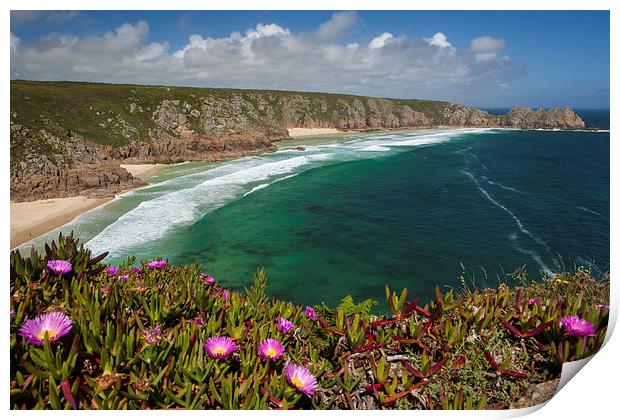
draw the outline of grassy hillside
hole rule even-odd
[[[357,99],[367,108],[373,107],[369,102],[378,99],[351,95],[260,90],[223,89],[109,84],[91,83],[16,81],[11,81],[11,112],[17,114],[13,121],[36,130],[44,128],[56,135],[66,134],[67,129],[103,145],[124,145],[127,141],[117,124],[121,121],[136,129],[142,139],[148,139],[148,130],[158,128],[152,118],[153,113],[164,100],[179,100],[195,109],[201,109],[204,99],[215,101],[231,101],[239,97],[253,105],[258,115],[258,121],[252,121],[253,115],[249,114],[250,123],[263,124],[267,119],[283,125],[283,103],[293,98],[304,101],[320,101],[321,107],[315,107],[313,103],[301,110],[306,118],[333,120],[343,113],[343,104],[350,104]],[[430,118],[438,118],[448,103],[436,101],[386,99],[388,103],[394,105],[394,113],[398,117],[400,106],[407,105],[416,111],[422,112]],[[190,128],[199,134],[203,128],[199,122],[190,120]]]

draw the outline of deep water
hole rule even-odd
[[[494,130],[452,130],[421,133],[388,133],[334,139],[331,144],[314,145],[302,151],[291,149],[216,165],[195,164],[179,165],[161,176],[165,182],[142,189],[78,219],[62,230],[74,229],[96,251],[111,250],[109,261],[117,264],[126,255],[167,257],[174,263],[201,263],[206,271],[236,290],[248,284],[255,269],[265,266],[270,282],[269,295],[302,304],[335,303],[349,293],[357,300],[371,298],[384,302],[384,284],[396,289],[406,287],[425,300],[433,295],[434,284],[459,286],[463,266],[476,286],[494,285],[508,273],[524,265],[531,274],[557,272],[564,265],[592,263],[599,274],[609,268],[609,133]]]

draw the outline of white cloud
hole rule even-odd
[[[343,35],[358,19],[357,13],[353,12],[339,12],[333,14],[330,20],[320,25],[316,32],[317,37],[322,40],[331,40],[336,39]]]
[[[432,36],[434,37],[426,38],[422,39],[430,45],[436,46],[440,48],[452,48],[452,45],[448,40],[447,38],[443,33],[439,32]]]
[[[289,29],[274,23],[262,23],[243,32],[234,32],[224,37],[206,37],[192,34],[183,46],[171,51],[168,42],[150,42],[148,22],[126,23],[99,36],[79,37],[71,34],[53,33],[28,44],[11,32],[11,77],[38,80],[65,80],[222,87],[336,92],[387,97],[433,98],[465,101],[473,94],[483,92],[491,97],[494,92],[489,87],[510,83],[523,74],[524,67],[506,57],[497,57],[496,51],[506,46],[504,41],[492,43],[482,37],[473,41],[469,50],[458,53],[441,32],[428,39],[414,39],[385,32],[367,44],[359,42],[338,43],[337,38],[358,19],[354,15],[336,13],[325,23],[310,33],[293,33]],[[485,59],[479,58],[485,54],[492,54]]]
[[[478,61],[484,61],[493,60],[497,58],[497,52],[505,48],[505,41],[500,38],[495,38],[488,36],[481,36],[473,39],[470,44],[470,49],[473,53]]]
[[[388,32],[384,32],[384,33],[378,36],[372,40],[369,44],[369,48],[372,49],[376,49],[381,48],[385,45],[387,41],[394,38],[392,34]]]

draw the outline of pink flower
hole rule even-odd
[[[54,274],[59,275],[66,274],[72,270],[72,266],[70,262],[66,260],[51,260],[46,263],[46,268]]]
[[[200,274],[199,272],[199,276],[203,281],[206,285],[212,285],[214,282],[215,284],[215,278],[211,276],[206,275],[206,274],[201,272]]]
[[[147,264],[147,268],[151,270],[156,269],[161,269],[165,268],[167,264],[166,261],[158,260],[154,261],[149,261]]]
[[[233,352],[237,349],[237,345],[229,337],[225,336],[219,336],[207,339],[204,346],[207,353],[211,358],[220,359],[225,359]]]
[[[576,316],[566,316],[561,320],[561,324],[565,330],[569,335],[584,337],[587,336],[595,336],[595,328],[591,323]]]
[[[312,396],[317,388],[317,381],[315,376],[305,367],[289,364],[283,370],[288,382],[299,391],[308,396]]]
[[[113,276],[117,274],[119,268],[112,266],[107,269],[107,273],[109,276]]]
[[[536,297],[535,297],[528,299],[527,304],[530,305],[537,305],[539,301],[540,300]]]
[[[142,335],[146,342],[150,344],[152,344],[161,341],[162,338],[161,333],[161,329],[159,325],[151,329],[145,330],[144,330]]]
[[[61,312],[52,312],[27,321],[23,323],[19,330],[19,334],[27,340],[30,344],[38,346],[43,346],[46,332],[50,343],[55,341],[68,334],[72,327],[72,322],[70,318]]]
[[[132,269],[132,272],[137,275],[140,275],[142,271],[141,268],[137,267],[136,267]]]
[[[277,360],[283,353],[285,349],[279,341],[271,338],[267,338],[260,343],[259,347],[258,352],[260,356],[269,360]]]
[[[116,278],[120,281],[128,281],[129,277],[129,275],[127,274],[123,274],[125,275],[121,275]]]
[[[315,320],[319,317],[318,316],[315,311],[313,307],[309,306],[306,306],[305,309],[305,313],[306,317],[310,319]]]
[[[294,328],[294,324],[283,317],[279,317],[276,328],[279,331],[283,334],[287,334]]]

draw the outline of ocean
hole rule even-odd
[[[384,284],[398,290],[405,287],[423,300],[433,297],[435,285],[461,287],[460,277],[465,271],[470,286],[492,286],[506,280],[506,274],[524,266],[533,278],[576,265],[591,265],[598,275],[609,269],[610,251],[609,132],[476,129],[454,129],[411,132],[368,133],[284,143],[278,152],[217,163],[185,163],[172,166],[148,180],[154,184],[126,194],[106,205],[83,214],[72,222],[19,248],[23,249],[72,230],[95,252],[110,251],[107,262],[118,265],[130,255],[140,258],[164,257],[177,264],[198,263],[225,286],[238,291],[249,284],[256,269],[264,267],[269,278],[269,295],[301,304],[336,304],[347,294],[357,300],[372,298],[384,303]],[[294,147],[305,142],[303,150]]]

